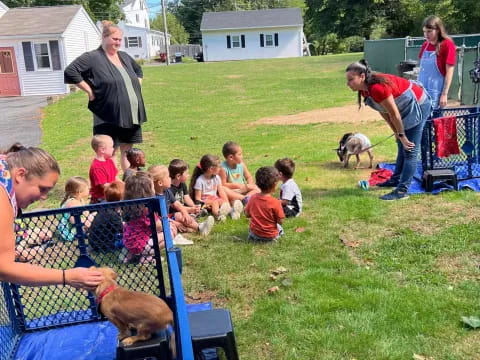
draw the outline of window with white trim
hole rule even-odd
[[[128,48],[133,47],[142,47],[141,37],[127,37]]]
[[[232,48],[239,48],[241,47],[240,36],[236,35],[233,35],[232,38]]]
[[[51,69],[50,52],[48,43],[34,43],[34,52],[36,64],[36,69],[38,70]]]
[[[274,38],[272,34],[265,34],[265,47],[273,47],[274,45]]]

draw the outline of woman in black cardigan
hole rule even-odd
[[[128,168],[129,164],[125,154],[134,144],[142,142],[142,131],[141,126],[146,120],[146,114],[141,91],[141,83],[143,76],[142,68],[127,53],[119,51],[123,37],[122,30],[111,22],[103,21],[102,45],[95,50],[87,52],[76,59],[66,68],[64,74],[66,83],[75,85],[88,94],[89,100],[88,107],[94,115],[94,121],[93,134],[104,134],[113,137],[115,148],[121,147],[121,166],[123,170]]]

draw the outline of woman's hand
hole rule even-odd
[[[92,291],[103,281],[103,276],[101,272],[96,271],[81,267],[65,270],[65,280],[66,284],[78,289],[82,289]]]
[[[397,134],[397,139],[399,139],[403,146],[406,151],[411,151],[415,148],[415,144],[413,142],[409,141],[407,137],[405,135],[401,137],[400,138]]]
[[[447,95],[445,94],[441,94],[440,98],[439,99],[439,107],[442,108],[446,107],[447,105]]]
[[[89,93],[88,91],[88,95],[89,101],[93,101],[95,100],[95,96],[93,92],[94,91],[90,91]]]

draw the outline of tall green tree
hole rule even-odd
[[[78,4],[83,6],[89,14],[95,23],[97,20],[109,20],[115,22],[122,20],[124,16],[120,8],[123,0],[70,0],[67,2],[64,0],[4,0],[4,4],[11,8],[19,7],[46,6],[50,6],[72,4]]]
[[[168,32],[171,36],[170,40],[172,44],[187,44],[189,39],[189,35],[185,29],[174,14],[167,12],[166,16],[167,20],[167,28]],[[164,32],[164,26],[163,17],[161,13],[155,17],[150,23],[151,28]]]

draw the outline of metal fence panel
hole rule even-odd
[[[365,57],[373,70],[386,73],[397,74],[397,70],[396,66],[402,61],[405,60],[405,46],[406,38],[400,38],[398,39],[368,40],[364,40],[364,51]]]

